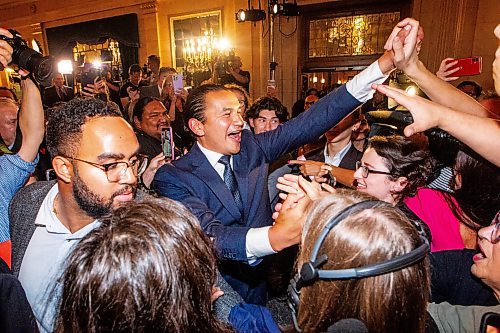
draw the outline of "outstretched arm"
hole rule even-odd
[[[403,70],[426,94],[430,99],[444,106],[480,117],[494,116],[488,112],[489,111],[471,97],[439,78],[428,70],[422,62],[418,59],[418,55],[420,44],[420,39],[417,32],[422,30],[417,20],[407,18],[398,24],[400,31],[393,39],[392,43],[385,44],[386,49],[392,49],[394,53],[394,61],[398,69]],[[411,31],[403,42],[400,35],[405,29]]]
[[[498,142],[500,142],[500,122],[489,118],[479,117],[469,114],[457,111],[417,96],[411,96],[401,90],[381,85],[373,85],[378,91],[392,98],[409,110],[413,116],[414,122],[405,128],[404,132],[406,136],[410,136],[417,132],[421,132],[430,128],[439,127],[452,135],[467,145],[488,160],[498,166],[500,166],[500,156],[498,153]]]

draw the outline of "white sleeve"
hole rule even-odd
[[[261,258],[268,255],[276,253],[270,245],[268,233],[269,233],[270,225],[265,227],[257,228],[252,228],[247,232],[246,239],[246,252],[249,264],[251,265]]]
[[[384,75],[381,71],[377,60],[358,74],[350,81],[346,82],[346,88],[349,93],[359,101],[363,103],[372,98],[374,91],[371,87],[371,84],[375,83],[380,84],[384,82],[387,79],[388,75]]]

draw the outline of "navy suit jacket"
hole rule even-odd
[[[361,104],[342,86],[313,105],[310,110],[287,122],[272,131],[256,135],[247,130],[243,131],[241,141],[241,151],[233,156],[233,168],[244,205],[244,213],[240,213],[228,188],[196,144],[186,155],[175,161],[160,168],[155,176],[153,185],[160,194],[181,202],[190,209],[199,220],[204,231],[215,240],[215,245],[219,252],[219,256],[225,259],[247,262],[245,241],[248,229],[272,225],[272,213],[267,185],[268,171],[269,164],[284,154],[314,140],[333,126]]]

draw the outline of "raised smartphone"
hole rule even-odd
[[[174,159],[174,149],[173,134],[172,129],[171,127],[167,127],[162,129],[162,131],[161,140],[163,153],[165,157],[165,160],[170,161]]]
[[[173,74],[172,76],[172,80],[174,91],[175,92],[184,88],[183,79],[183,75],[179,74]]]
[[[459,68],[459,70],[449,76],[454,76],[458,77],[467,76],[479,75],[482,70],[482,57],[478,56],[472,56],[474,57],[456,59],[458,62],[456,66],[449,69]]]

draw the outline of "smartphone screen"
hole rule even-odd
[[[162,148],[165,159],[169,161],[174,159],[174,149],[173,134],[172,129],[171,127],[167,127],[163,129],[162,130],[161,140],[162,144]]]
[[[183,75],[179,74],[174,74],[172,77],[172,79],[174,91],[175,92],[184,88],[183,79]]]

